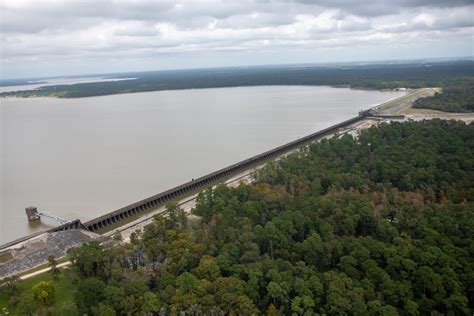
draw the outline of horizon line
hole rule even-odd
[[[376,60],[372,59],[366,60],[362,59],[358,60],[339,61],[317,62],[286,63],[274,64],[237,65],[231,66],[220,66],[198,67],[179,68],[167,69],[141,70],[135,70],[116,72],[101,72],[93,73],[71,74],[60,74],[52,76],[39,77],[35,76],[31,77],[18,77],[0,78],[0,82],[29,80],[48,79],[75,78],[91,77],[110,76],[114,76],[128,74],[163,72],[192,71],[206,70],[250,68],[264,68],[279,67],[298,66],[302,67],[307,66],[345,65],[368,64],[381,64],[398,63],[400,64],[412,62],[419,62],[430,61],[434,62],[439,61],[460,61],[465,60],[474,61],[474,55],[470,56],[433,57],[408,58],[392,59],[384,59]]]

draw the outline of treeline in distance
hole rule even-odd
[[[108,82],[85,83],[70,85],[49,86],[34,90],[0,93],[2,97],[15,96],[23,97],[40,96],[52,96],[68,98],[72,98],[138,92],[199,88],[274,85],[319,85],[340,86],[367,89],[389,89],[406,88],[445,87],[474,76],[474,60],[459,60],[457,61],[427,62],[392,64],[339,65],[317,66],[273,66],[225,68],[165,71],[134,73],[126,73],[115,76],[138,79]]]
[[[460,80],[450,83],[444,88],[442,93],[437,93],[433,96],[416,100],[413,106],[415,108],[420,108],[438,110],[448,112],[474,112],[474,78]]]

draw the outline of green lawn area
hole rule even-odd
[[[0,255],[0,263],[6,262],[13,258],[12,253],[11,255],[10,251],[4,251],[6,252],[1,252]]]
[[[2,313],[2,309],[6,307],[7,307],[8,303],[8,298],[6,294],[2,293],[1,295],[0,293],[0,314]]]
[[[65,305],[73,305],[74,286],[72,283],[72,279],[68,270],[61,270],[60,278],[57,282],[52,280],[52,277],[50,273],[46,273],[21,281],[20,286],[23,292],[21,293],[26,293],[31,290],[34,285],[42,281],[52,281],[55,287],[55,302],[54,306],[56,310],[60,310],[61,307]],[[2,293],[0,296],[0,315],[3,315],[3,308],[7,307],[9,298],[8,299],[7,295]]]

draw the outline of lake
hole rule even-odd
[[[85,221],[244,159],[324,128],[356,115],[359,110],[402,96],[406,92],[387,92],[326,87],[296,86],[261,86],[249,87],[164,91],[72,99],[40,98],[23,99],[17,98],[0,99],[1,145],[1,175],[0,244],[33,232],[56,226],[55,222],[45,220],[32,226],[27,220],[24,208],[33,204],[39,209],[70,220],[78,218]]]

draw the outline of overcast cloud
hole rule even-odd
[[[99,0],[92,1],[68,0],[2,0],[0,17],[1,45],[1,78],[106,72],[112,72],[222,66],[289,63],[300,63],[363,60],[377,60],[436,57],[472,56],[474,48],[474,5],[472,0],[407,0],[375,1],[362,0],[278,1],[265,0],[257,1],[195,1]]]

